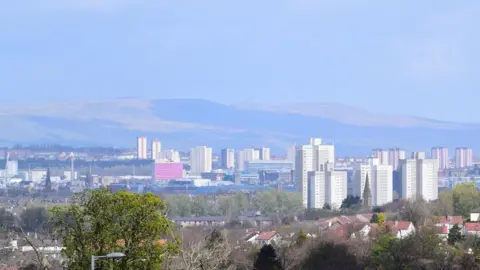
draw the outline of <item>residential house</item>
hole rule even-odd
[[[174,223],[183,227],[208,226],[211,227],[223,226],[227,222],[225,221],[225,217],[217,216],[204,216],[202,217],[180,217],[170,218]]]
[[[281,237],[277,232],[273,231],[269,231],[267,232],[260,232],[253,242],[256,244],[263,245],[267,245],[277,243],[281,240]]]
[[[254,243],[254,242],[259,235],[261,233],[258,231],[247,230],[247,232],[242,238],[241,236],[241,240],[250,243]]]
[[[465,235],[475,235],[480,236],[480,223],[472,222],[467,222],[464,224],[463,231]]]
[[[354,227],[352,232],[350,236],[351,239],[366,239],[370,233],[371,229],[371,225],[368,223],[360,223],[355,226]]]
[[[434,233],[440,238],[444,240],[447,240],[449,232],[449,225],[445,224],[440,226],[436,224],[433,229]]]
[[[396,238],[401,239],[406,237],[414,233],[415,232],[415,228],[412,222],[406,221],[388,221],[384,223],[385,228],[391,232]],[[370,224],[372,228],[371,233],[371,235],[375,235],[374,234],[379,231],[378,224]]]
[[[470,213],[470,221],[473,222],[479,222],[480,220],[480,208],[478,208],[474,210]]]
[[[244,211],[239,214],[241,215],[237,216],[237,218],[240,223],[243,224],[246,222],[248,222],[253,225],[257,227],[260,227],[269,226],[273,224],[273,218],[264,216],[260,211]]]
[[[463,217],[461,216],[440,216],[435,224],[435,226],[440,227],[446,226],[448,229],[448,230],[456,224],[461,228],[463,227]]]

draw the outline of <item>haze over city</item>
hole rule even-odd
[[[477,26],[480,22],[480,1],[377,1],[277,0],[255,1],[47,0],[30,2],[12,1],[0,4],[0,161],[0,269],[238,270],[391,269],[480,269],[480,118],[476,112],[479,60]]]
[[[476,106],[476,99],[468,98],[476,94],[478,63],[478,54],[475,50],[479,43],[475,28],[479,21],[480,4],[476,1],[404,1],[396,3],[364,0],[358,1],[299,0],[226,2],[222,1],[139,1],[127,0],[69,1],[49,0],[26,4],[22,1],[10,1],[1,4],[0,19],[4,27],[0,29],[2,89],[7,89],[9,94],[3,95],[1,103],[29,104],[40,102],[106,99],[129,96],[148,98],[200,98],[228,104],[234,104],[254,101],[269,104],[300,102],[332,102],[354,106],[380,113],[408,115],[463,122],[480,122],[480,118],[470,110]]]

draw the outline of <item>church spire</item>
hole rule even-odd
[[[372,205],[372,196],[370,188],[369,181],[368,172],[366,175],[364,190],[363,193],[363,206],[366,207],[371,207]]]

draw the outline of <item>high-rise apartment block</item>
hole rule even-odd
[[[372,154],[373,158],[377,158],[379,160],[379,164],[382,165],[391,165],[393,170],[399,169],[398,168],[398,163],[400,159],[404,159],[406,158],[406,154],[405,150],[402,150],[398,148],[392,148],[388,149],[373,149]]]
[[[416,199],[417,197],[421,197],[427,201],[438,199],[438,176],[439,168],[437,159],[425,159],[425,154],[421,152],[412,153],[412,159],[405,159],[400,161],[401,171],[400,169],[402,185],[402,199]]]
[[[402,190],[402,199],[415,199],[417,196],[417,159],[404,159],[400,161],[401,174]]]
[[[337,209],[341,207],[342,202],[347,196],[347,171],[336,171],[328,170],[326,173],[326,179],[325,188],[326,192],[325,197],[326,195],[325,203],[329,205],[333,209]]]
[[[151,156],[152,160],[156,160],[160,158],[161,156],[161,144],[160,140],[156,139],[154,140],[152,140],[151,147]]]
[[[407,158],[406,157],[406,151],[398,148],[390,148],[389,151],[389,163],[387,164],[391,165],[393,170],[397,170],[399,166],[399,160]]]
[[[140,159],[147,159],[147,139],[145,136],[141,136],[137,138],[137,158]]]
[[[372,166],[371,191],[372,195],[372,199],[373,205],[377,206],[392,202],[393,200],[393,176],[392,165],[387,165],[382,164],[378,165]]]
[[[352,176],[352,192],[354,196],[359,196],[362,200],[363,192],[364,194],[365,181],[367,177],[367,174],[370,178],[372,174],[372,166],[369,164],[359,164],[354,168]]]
[[[221,150],[221,167],[224,169],[231,169],[235,168],[235,150],[233,149],[225,148]]]
[[[241,171],[245,170],[245,162],[250,161],[259,160],[260,158],[260,152],[258,149],[251,148],[238,151],[236,162],[237,160],[236,170]]]
[[[163,159],[172,162],[180,162],[180,155],[178,151],[173,150],[169,149],[171,150],[165,150],[161,151],[161,153],[159,159]]]
[[[417,163],[417,194],[427,201],[430,201],[438,199],[438,177],[439,169],[438,160],[434,159],[419,159]]]
[[[328,172],[333,171],[334,167],[335,158],[333,145],[323,144],[321,138],[310,138],[310,144],[296,147],[295,162],[295,179],[297,184],[297,188],[302,194],[303,203],[305,207],[323,207],[323,205],[319,206],[323,201],[323,203],[327,202],[327,197],[323,195],[319,195],[315,190],[327,188],[322,184],[326,184],[330,181],[327,176],[326,180],[321,180],[324,174],[319,172],[326,172],[325,175],[329,175]],[[338,185],[336,181],[338,175],[334,173],[333,189],[343,188],[343,185]],[[336,198],[333,194],[329,201],[336,202]],[[346,186],[347,181],[345,177],[345,195],[347,191]],[[322,196],[322,199],[316,199],[316,196]]]
[[[211,148],[204,146],[197,146],[199,147],[192,148],[190,154],[191,170],[190,168],[191,173],[196,174],[200,174],[206,172],[210,172],[212,169],[212,148]]]
[[[378,159],[380,164],[384,165],[388,165],[389,163],[389,151],[384,149],[374,149],[373,152],[373,157]]]
[[[342,202],[347,196],[347,172],[345,171],[319,170],[321,171],[312,171],[308,172],[307,203],[307,208],[317,208],[315,209],[323,208],[326,203],[333,209],[337,209],[341,206]]]
[[[376,158],[372,158],[368,160],[368,164],[360,164],[355,167],[352,177],[352,191],[354,196],[359,196],[362,200],[367,177],[369,178],[369,185],[372,203],[373,206],[382,205],[393,201],[393,169],[391,165],[380,163],[380,159]]]
[[[258,150],[259,155],[259,159],[262,160],[270,160],[271,158],[270,148],[262,147],[260,148],[256,148],[257,152]]]
[[[455,167],[458,168],[470,167],[473,163],[473,156],[472,149],[464,147],[457,147],[455,151]]]
[[[437,159],[439,164],[439,169],[441,170],[448,169],[449,165],[449,159],[448,152],[448,148],[444,147],[433,147],[431,150],[431,158],[433,159]]]
[[[314,208],[317,209],[323,208],[326,202],[326,171],[309,171],[308,174],[308,185],[307,190],[308,194],[307,197],[308,199],[307,208],[310,209]]]
[[[295,165],[295,159],[296,147],[294,146],[292,146],[287,148],[287,153],[286,160],[287,160],[293,164],[294,167]]]
[[[314,145],[303,145],[296,148],[295,173],[295,178],[297,189],[302,195],[302,200],[305,207],[308,207],[308,191],[309,189],[308,184],[309,180],[308,178],[310,172],[314,171],[313,161],[313,153]]]

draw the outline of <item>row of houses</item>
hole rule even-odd
[[[195,227],[199,226],[204,227],[221,227],[226,225],[229,221],[228,217],[220,216],[200,216],[196,217],[171,217],[170,219],[177,225],[184,228],[189,227]],[[265,216],[259,211],[245,211],[240,213],[234,220],[241,224],[248,223],[253,226],[260,227],[269,226],[273,224],[273,218]]]
[[[379,231],[378,223],[370,223],[372,214],[361,214],[353,216],[343,216],[335,217],[316,223],[318,233],[313,233],[307,235],[310,237],[319,237],[342,239],[365,239],[375,237]],[[470,221],[464,223],[462,216],[443,216],[436,219],[433,228],[435,234],[444,239],[447,239],[450,229],[456,224],[460,227],[463,234],[468,235],[476,235],[480,236],[480,222],[476,222],[480,216],[473,213],[475,218],[470,217]],[[245,242],[260,245],[284,242],[288,243],[289,239],[294,235],[289,234],[284,237],[275,231],[262,231],[247,230],[247,233],[240,239]],[[404,238],[416,232],[420,228],[416,228],[411,221],[386,221],[383,225],[388,230],[398,239]]]

